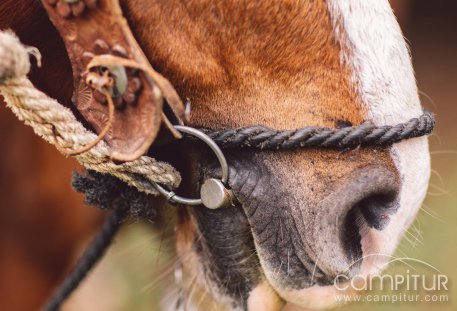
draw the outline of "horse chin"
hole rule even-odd
[[[346,304],[354,299],[354,296],[363,294],[364,283],[374,275],[378,275],[387,267],[388,261],[385,256],[368,256],[364,260],[358,273],[350,276],[343,274],[334,278],[332,283],[327,285],[317,284],[307,287],[299,289],[285,288],[280,286],[281,280],[276,280],[275,271],[264,269],[264,273],[269,281],[268,284],[274,291],[274,295],[278,295],[286,303],[292,304],[305,309],[318,310],[331,309]],[[280,309],[265,309],[268,310],[282,310]],[[253,308],[248,310],[261,310]],[[275,307],[272,304],[271,308]]]
[[[255,287],[250,293],[247,303],[248,309],[246,310],[253,311],[261,310],[266,311],[279,311],[287,304],[292,304],[303,308],[315,310],[321,310],[334,308],[344,304],[356,295],[364,294],[360,288],[362,283],[369,279],[368,275],[363,276],[361,275],[356,279],[348,279],[343,282],[336,284],[323,286],[315,285],[304,289],[294,290],[289,289],[276,291],[269,282],[264,282]],[[350,281],[357,281],[352,286]]]
[[[321,310],[333,308],[343,305],[352,297],[356,295],[358,291],[350,289],[349,285],[347,290],[340,290],[331,285],[324,286],[314,285],[315,286],[299,290],[287,290],[280,292],[284,300],[300,307],[315,310]]]

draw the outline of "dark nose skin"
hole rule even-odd
[[[359,272],[363,254],[361,244],[362,234],[371,230],[383,230],[389,222],[389,218],[398,210],[399,177],[395,167],[388,162],[379,160],[378,153],[372,152],[369,157],[362,158],[364,154],[345,154],[339,158],[334,155],[324,159],[320,158],[320,163],[330,163],[319,167],[310,160],[304,164],[295,164],[300,155],[294,157],[287,155],[280,159],[291,164],[279,171],[269,160],[274,156],[238,152],[235,156],[227,152],[230,165],[229,185],[232,189],[238,201],[236,210],[243,214],[246,222],[234,221],[234,217],[225,218],[233,224],[231,232],[226,230],[213,233],[212,238],[218,235],[247,239],[239,236],[241,226],[246,226],[254,241],[255,249],[269,280],[275,287],[301,289],[317,284],[322,285],[331,285],[338,274],[354,275]],[[201,179],[205,176],[219,176],[219,166],[213,161],[203,167]],[[206,219],[204,223],[212,223],[223,216],[221,211],[216,211],[210,215],[213,221]],[[341,165],[345,165],[344,169],[338,171]],[[336,166],[334,161],[341,161]]]
[[[315,244],[315,250],[319,255],[319,266],[329,275],[335,275],[339,273],[355,274],[361,263],[362,253],[361,240],[366,231],[360,228],[373,228],[377,230],[382,230],[388,225],[390,218],[398,209],[398,194],[400,185],[396,173],[381,166],[368,166],[353,172],[344,182],[340,183],[324,201],[317,212],[316,220],[322,224],[314,227],[313,233]]]

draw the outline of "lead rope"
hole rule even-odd
[[[58,311],[64,302],[79,285],[89,272],[101,258],[111,244],[115,235],[119,230],[125,218],[125,212],[120,208],[115,208],[105,220],[103,226],[86,249],[70,273],[60,285],[51,297],[51,298],[42,310],[43,311]]]

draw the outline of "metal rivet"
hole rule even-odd
[[[200,193],[202,202],[204,206],[210,209],[216,209],[233,205],[232,200],[232,196],[230,190],[226,189],[223,183],[217,179],[211,178],[206,180],[201,187]]]

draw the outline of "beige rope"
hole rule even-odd
[[[16,116],[26,124],[32,127],[35,133],[51,144],[57,144],[57,149],[77,149],[94,141],[98,136],[86,129],[75,117],[71,110],[61,105],[56,101],[34,87],[26,75],[30,69],[29,54],[38,55],[36,49],[24,47],[12,32],[0,32],[0,93],[4,98],[9,108],[14,112]],[[174,188],[178,186],[181,179],[179,174],[172,166],[149,157],[143,156],[136,160],[119,164],[114,163],[110,157],[112,151],[104,141],[100,142],[88,151],[75,156],[79,163],[86,168],[102,173],[107,173],[115,176],[141,191],[150,194],[158,194],[150,182],[157,182]],[[54,134],[58,133],[57,140]]]

